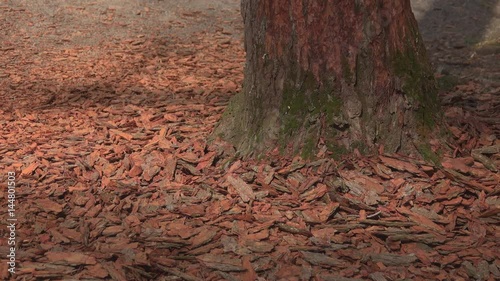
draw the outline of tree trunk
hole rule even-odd
[[[242,0],[241,8],[245,26],[245,38],[246,62],[243,91],[234,97],[214,133],[234,143],[245,156],[254,152],[261,153],[278,145],[284,149],[292,149],[293,153],[301,152],[307,158],[323,145],[336,155],[357,148],[368,153],[383,144],[385,151],[409,153],[423,143],[439,115],[434,78],[409,0],[275,0]]]

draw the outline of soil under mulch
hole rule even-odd
[[[218,141],[208,144],[207,139],[232,95],[241,89],[244,59],[237,1],[224,1],[227,9],[216,10],[210,7],[173,8],[165,22],[150,20],[165,14],[166,1],[133,2],[112,6],[103,1],[70,5],[62,1],[47,11],[25,0],[16,6],[8,1],[0,6],[0,40],[0,133],[1,198],[5,198],[0,213],[5,223],[11,213],[16,220],[14,232],[4,227],[0,229],[0,278],[16,280],[373,280],[500,280],[500,176],[500,148],[498,114],[498,86],[478,80],[461,80],[441,94],[450,132],[450,142],[446,144],[433,143],[430,149],[447,146],[454,151],[438,162],[424,161],[398,155],[362,156],[358,154],[337,157],[322,149],[315,160],[290,159],[272,151],[267,161],[241,160],[231,145]],[[6,256],[11,252],[8,238],[13,232],[16,239],[15,274],[10,274]],[[15,171],[15,209],[8,213],[8,174]],[[206,29],[188,27],[193,22]]]

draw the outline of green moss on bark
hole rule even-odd
[[[421,143],[423,144],[417,145],[417,149],[425,161],[430,162],[437,166],[441,166],[441,156],[437,153],[433,151],[430,145],[426,143]]]
[[[336,160],[340,160],[342,156],[347,154],[349,153],[348,149],[344,146],[336,143],[334,142],[327,142],[327,146],[328,150],[332,153],[332,158],[334,158]]]
[[[428,66],[425,56],[420,55],[411,48],[409,48],[404,52],[397,52],[393,60],[393,65],[396,76],[400,78],[402,83],[401,88],[402,92],[412,101],[412,104],[416,104],[416,117],[420,124],[428,129],[434,127],[436,118],[440,112],[439,103],[437,95],[437,90],[432,71]]]
[[[297,79],[287,81],[301,81],[298,83],[286,83],[283,90],[283,96],[280,115],[282,120],[279,140],[282,150],[289,144],[294,142],[294,137],[298,136],[302,136],[304,145],[300,148],[294,146],[294,154],[299,150],[304,158],[310,158],[316,153],[316,144],[320,136],[321,126],[321,121],[325,120],[327,126],[331,126],[335,120],[339,118],[341,114],[342,103],[340,98],[336,96],[335,88],[328,82],[321,83],[316,80],[312,73],[304,71],[302,75],[295,73],[289,75]]]

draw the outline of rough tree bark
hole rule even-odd
[[[438,119],[439,111],[433,75],[409,0],[242,0],[241,8],[245,26],[245,39],[246,61],[243,91],[233,98],[214,134],[234,143],[244,155],[263,152],[278,145],[282,148],[292,149],[294,153],[301,151],[304,156],[312,155],[320,145],[326,145],[335,155],[355,148],[368,152],[383,144],[385,151],[408,153],[423,144],[426,138]]]

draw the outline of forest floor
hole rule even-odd
[[[330,157],[307,161],[276,156],[272,162],[243,161],[234,156],[234,148],[223,142],[208,144],[206,139],[218,121],[230,97],[242,87],[244,57],[239,0],[204,1],[140,0],[50,1],[0,0],[0,191],[2,224],[13,224],[0,229],[0,278],[16,280],[457,280],[500,280],[500,178],[497,170],[500,164],[500,7],[495,0],[412,1],[439,81],[443,108],[451,134],[448,145],[454,149],[453,155],[443,155],[441,163],[429,163],[397,155],[364,156],[348,155],[336,161]],[[15,201],[7,201],[8,194],[15,194]]]

